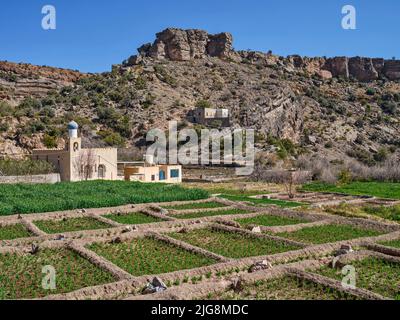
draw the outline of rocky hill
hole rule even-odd
[[[0,63],[0,156],[8,154],[21,155],[38,146],[62,146],[65,123],[71,118],[82,124],[87,145],[143,146],[143,140],[147,131],[152,128],[166,129],[168,120],[178,120],[180,128],[195,126],[186,120],[188,112],[198,105],[228,108],[231,112],[233,127],[250,127],[257,130],[257,147],[266,152],[275,153],[281,158],[306,153],[323,155],[334,161],[339,161],[345,157],[352,157],[368,164],[379,162],[391,153],[397,152],[400,145],[400,61],[360,57],[311,58],[296,56],[282,57],[269,53],[233,50],[233,37],[228,33],[211,35],[201,30],[183,30],[170,28],[157,34],[155,42],[144,45],[138,49],[138,54],[113,67],[111,72],[101,74],[85,75],[72,71],[6,63]]]

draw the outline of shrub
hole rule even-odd
[[[201,100],[197,102],[195,106],[197,107],[195,108],[212,108],[212,106],[210,102],[206,100]]]
[[[37,160],[20,160],[7,159],[3,160],[0,160],[0,171],[5,175],[12,176],[27,175],[31,175],[46,174],[54,172],[55,169],[52,164],[45,161]]]

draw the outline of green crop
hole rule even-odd
[[[291,225],[303,223],[307,222],[308,221],[302,219],[296,218],[291,218],[278,216],[268,215],[259,215],[259,216],[247,218],[239,219],[236,220],[238,223],[244,226],[250,225],[269,226],[278,226]]]
[[[226,257],[235,258],[239,258],[255,256],[268,255],[293,250],[298,249],[298,246],[290,245],[285,243],[263,238],[254,237],[250,235],[243,235],[238,233],[219,231],[206,228],[196,230],[186,233],[171,233],[169,236],[188,243],[205,249]]]
[[[3,226],[5,227],[0,227],[0,240],[10,240],[20,238],[30,237],[34,235],[26,229],[22,224],[12,224],[14,225]]]
[[[133,213],[117,215],[118,214],[113,214],[105,215],[104,217],[108,219],[110,219],[116,222],[123,224],[133,225],[138,224],[145,224],[159,222],[164,220],[154,217],[150,216],[140,212],[133,212]]]
[[[52,234],[77,231],[89,230],[104,229],[112,227],[108,224],[90,217],[80,217],[76,218],[70,218],[63,220],[40,220],[33,222],[38,228],[47,233]]]
[[[187,189],[177,185],[172,185],[157,183],[147,183],[120,181],[85,181],[72,183],[68,182],[64,182],[51,185],[45,184],[6,184],[0,185],[0,215],[5,215],[47,212],[85,208],[94,208],[118,206],[128,204],[159,202],[184,201],[204,199],[208,197],[208,192],[198,189]]]
[[[199,254],[193,253],[169,244],[149,238],[138,238],[130,241],[115,244],[105,243],[96,243],[89,246],[89,249],[104,257],[118,266],[135,276],[150,275],[171,272],[179,270],[190,269],[208,265],[216,262],[212,259]]]

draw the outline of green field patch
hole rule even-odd
[[[275,226],[279,226],[292,225],[304,223],[307,223],[308,221],[298,218],[292,218],[279,216],[269,215],[260,215],[258,216],[240,219],[236,219],[236,220],[240,225],[245,226],[251,225],[264,226],[270,227]]]
[[[193,203],[185,204],[169,206],[164,206],[162,207],[168,210],[182,210],[201,209],[205,209],[218,208],[225,207],[227,206],[223,204],[218,202],[212,201],[213,202],[209,202]]]
[[[182,270],[197,268],[202,266],[211,265],[217,261],[199,254],[193,253],[172,245],[156,240],[149,238],[139,238],[126,242],[113,244],[109,243],[96,243],[89,246],[89,249],[93,251],[135,276],[159,274]]]
[[[110,228],[112,226],[108,224],[90,217],[79,217],[77,218],[69,218],[61,220],[42,220],[34,221],[34,223],[38,228],[47,233],[52,234],[67,232],[81,231],[86,230],[93,230]]]
[[[174,214],[169,216],[174,217],[180,219],[193,219],[197,218],[214,216],[233,215],[249,213],[249,210],[235,209],[228,209],[226,210],[206,211],[202,211],[193,213],[181,214]]]
[[[356,269],[356,285],[357,287],[366,289],[392,299],[400,300],[400,264],[398,263],[390,262],[383,259],[370,257],[359,261],[354,261],[350,263]],[[340,269],[334,269],[330,267],[325,267],[317,271],[317,273],[340,281],[344,278]]]
[[[57,294],[70,292],[85,287],[99,285],[116,281],[112,275],[92,264],[73,251],[66,249],[43,249],[34,255],[30,254],[22,255],[8,253],[6,254],[0,254],[0,299],[25,299],[40,298],[52,294]],[[42,272],[44,266],[50,266],[54,267],[56,274],[56,290],[45,290],[42,286],[42,280],[46,274]]]
[[[345,240],[367,237],[377,236],[382,233],[374,230],[362,229],[358,228],[348,225],[337,225],[333,224],[331,225],[327,225],[311,227],[304,228],[300,230],[292,232],[287,232],[276,234],[278,236],[297,241],[309,244],[320,244]]]
[[[373,196],[381,198],[396,199],[400,199],[400,183],[380,182],[352,182],[347,184],[341,185],[337,185],[322,183],[311,183],[303,186],[302,189],[304,191],[317,192],[329,192],[342,193],[351,195],[362,196]]]
[[[31,237],[35,235],[31,233],[31,232],[27,230],[25,226],[21,224],[12,224],[14,225],[9,225],[1,227],[0,228],[0,240],[14,240],[12,239]]]
[[[358,298],[350,294],[344,293],[329,287],[314,283],[310,281],[289,276],[278,278],[258,281],[253,284],[244,285],[242,290],[238,292],[231,290],[218,294],[212,294],[206,297],[207,299],[218,300],[358,300]]]
[[[0,215],[5,215],[35,213],[59,211],[86,208],[98,208],[119,206],[129,204],[160,202],[187,201],[205,199],[209,196],[208,191],[197,189],[188,189],[178,185],[173,185],[158,183],[146,183],[122,181],[100,181],[64,182],[54,184],[0,184]]]
[[[233,195],[228,195],[224,194],[219,196],[220,197],[231,201],[240,202],[249,202],[253,205],[258,206],[275,205],[284,208],[298,207],[306,204],[303,203],[273,199],[264,198],[260,199],[255,198],[251,198],[247,196]]]
[[[383,242],[380,242],[379,244],[390,247],[396,248],[400,248],[400,239],[396,240]]]
[[[162,219],[147,215],[143,213],[139,212],[133,212],[131,213],[117,215],[119,214],[114,214],[104,215],[105,218],[109,219],[122,224],[134,225],[137,224],[146,224],[164,221]]]
[[[300,249],[296,246],[264,238],[259,238],[254,236],[215,230],[206,228],[192,231],[185,233],[172,233],[168,235],[174,238],[205,249],[223,256],[231,258],[240,258],[273,254],[293,250]]]

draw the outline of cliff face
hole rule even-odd
[[[193,29],[186,30],[169,28],[156,35],[156,39],[153,44],[149,43],[139,48],[139,54],[129,58],[124,64],[130,66],[140,63],[144,57],[148,57],[158,60],[164,59],[174,61],[188,61],[194,59],[201,59],[207,56],[212,57],[218,57],[222,59],[230,59],[236,61],[242,61],[249,58],[250,53],[252,60],[268,60],[268,54],[243,52],[235,52],[233,49],[233,39],[231,33],[222,33],[215,35],[210,35],[205,31]],[[326,59],[322,58],[303,58],[299,56],[288,57],[294,62],[294,67],[298,68],[302,68],[315,74],[319,75],[323,78],[340,77],[348,78],[352,77],[362,82],[366,82],[384,78],[391,80],[400,80],[400,60],[386,60],[379,58],[353,57],[335,57]]]

